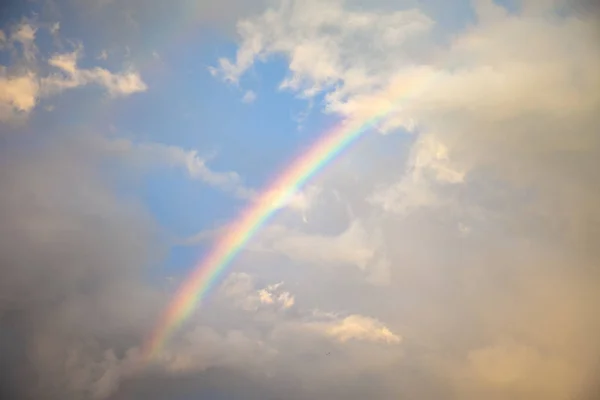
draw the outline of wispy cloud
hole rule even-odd
[[[62,91],[93,83],[101,86],[105,88],[111,96],[124,96],[147,90],[147,86],[143,81],[139,73],[135,71],[131,71],[115,74],[105,69],[98,67],[91,69],[81,69],[77,67],[78,50],[71,53],[53,55],[48,61],[49,65],[62,71],[63,74],[52,74],[41,79],[41,89],[43,94],[47,96],[62,92]]]
[[[40,59],[36,41],[38,27],[34,24],[27,21],[22,21],[11,29],[8,35],[2,31],[2,43],[18,55],[16,66],[9,67],[0,64],[0,121],[6,121],[27,115],[34,109],[40,98],[52,96],[65,90],[72,89],[90,84],[96,84],[104,87],[111,96],[124,96],[147,90],[147,86],[143,81],[139,73],[133,70],[120,73],[114,73],[102,68],[80,69],[77,64],[78,54],[84,50],[82,46],[70,53],[53,54],[47,61]],[[59,24],[53,24],[49,29],[53,35],[58,35]],[[60,74],[47,70],[52,68],[60,70]]]
[[[256,100],[257,96],[255,92],[251,90],[247,90],[242,98],[242,102],[247,103],[252,103]]]

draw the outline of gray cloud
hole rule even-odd
[[[70,139],[23,150],[15,141],[0,153],[0,239],[0,306],[1,394],[14,398],[110,398],[116,400],[202,397],[280,399],[512,399],[591,400],[597,398],[600,351],[599,283],[600,201],[597,124],[598,52],[593,40],[596,27],[590,17],[548,19],[548,1],[531,1],[524,16],[504,13],[490,2],[480,1],[478,21],[445,48],[429,43],[414,61],[423,68],[406,67],[403,43],[385,41],[387,13],[367,14],[383,24],[365,33],[364,41],[390,47],[385,62],[353,50],[348,38],[336,43],[335,28],[312,25],[319,18],[300,18],[269,39],[274,53],[295,54],[297,62],[291,74],[310,78],[309,86],[341,95],[326,97],[327,111],[349,118],[362,116],[397,95],[411,79],[436,79],[436,84],[416,94],[386,121],[388,136],[368,137],[368,146],[357,148],[318,179],[317,201],[307,201],[304,221],[288,209],[240,255],[235,267],[246,274],[234,274],[167,343],[158,363],[141,372],[131,373],[139,343],[161,309],[163,286],[148,283],[143,268],[157,260],[152,223],[138,206],[118,199],[110,180],[99,168],[98,142]],[[327,63],[302,62],[304,42],[293,42],[308,32],[342,57],[331,62],[338,74],[334,88],[318,69]],[[238,175],[219,174],[200,168],[198,176],[217,185],[238,184]],[[337,25],[360,20],[361,9],[333,8]],[[371,279],[372,260],[386,260],[384,285]],[[318,16],[317,9],[298,1],[298,15]],[[247,31],[281,27],[271,18],[272,26],[248,22]],[[117,3],[110,2],[85,10],[101,14]],[[365,64],[369,69],[362,76],[350,68]],[[162,8],[147,11],[149,23]],[[429,55],[444,53],[444,64]],[[287,88],[302,93],[306,86]],[[398,140],[398,127],[407,136]]]
[[[134,59],[144,59],[152,57],[154,47],[174,42],[181,43],[202,42],[202,31],[211,30],[224,34],[231,38],[235,36],[235,25],[238,19],[261,11],[270,0],[225,0],[217,3],[206,0],[195,1],[187,0],[178,0],[167,3],[157,0],[146,1],[142,0],[126,0],[122,1],[104,0],[37,0],[40,16],[40,20],[50,24],[60,20],[67,31],[76,32],[77,37],[85,37],[87,46],[99,54],[104,50],[122,57],[126,52]]]
[[[148,270],[162,255],[156,251],[155,226],[139,205],[120,200],[111,187],[110,181],[99,169],[100,154],[80,140],[64,138],[50,141],[34,135],[39,145],[34,148],[21,146],[18,139],[6,140],[1,152],[0,185],[0,292],[1,352],[1,388],[11,394],[8,398],[90,398],[115,383],[107,373],[122,359],[129,348],[137,345],[155,317],[155,309],[161,296],[146,284]]]

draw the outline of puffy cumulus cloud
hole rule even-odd
[[[444,48],[425,46],[420,53],[412,52],[413,34],[426,33],[432,24],[428,17],[415,10],[399,12],[391,16],[386,13],[355,12],[344,9],[340,1],[331,1],[322,11],[321,4],[291,2],[268,11],[263,16],[241,22],[239,28],[242,41],[235,63],[222,58],[218,71],[229,80],[235,80],[257,59],[263,59],[272,54],[282,54],[289,59],[290,75],[281,85],[305,94],[326,90],[326,109],[348,117],[364,119],[389,108],[393,109],[381,124],[387,129],[402,126],[410,130],[419,125],[451,152],[458,151],[449,141],[456,135],[465,135],[464,128],[483,132],[473,136],[475,146],[480,142],[489,143],[504,130],[499,121],[525,127],[525,123],[516,120],[544,113],[566,125],[566,119],[586,113],[589,127],[598,101],[597,78],[598,50],[594,43],[596,30],[590,21],[570,16],[553,20],[532,12],[523,17],[511,14],[491,1],[476,2],[476,12],[480,23],[469,29]],[[501,150],[524,135],[515,132],[489,151],[498,155],[513,149]],[[386,32],[395,28],[404,32],[399,39],[385,42]],[[306,57],[310,62],[297,61],[309,45],[315,47],[313,55]],[[532,41],[525,43],[517,39],[524,36],[532,37]],[[576,52],[582,63],[575,62],[571,52]],[[481,158],[491,158],[479,151],[472,151]],[[379,44],[363,49],[363,42]],[[313,60],[333,58],[320,64]],[[577,83],[572,79],[574,73],[579,77]],[[366,24],[365,20],[377,22]]]
[[[36,73],[32,68],[38,51],[34,41],[37,29],[26,20],[24,20],[10,28],[0,34],[0,51],[10,51],[16,60],[13,65],[0,65],[0,121],[6,121],[10,119],[29,112],[36,106],[39,89],[39,83]]]
[[[322,336],[344,344],[349,341],[368,342],[387,344],[400,344],[401,338],[381,322],[374,318],[358,314],[344,315],[316,310],[300,310],[295,305],[295,296],[288,291],[283,290],[285,283],[268,284],[261,288],[257,286],[257,278],[246,273],[232,273],[219,289],[221,295],[234,306],[248,312],[265,311],[269,313],[277,313],[282,320],[271,320],[274,332],[285,331],[295,331],[295,334],[305,334]],[[294,307],[293,313],[279,313]]]
[[[400,343],[401,338],[392,332],[380,322],[371,318],[358,315],[350,315],[340,320],[336,320],[327,322],[316,322],[309,325],[311,329],[324,332],[327,335],[343,343],[352,340],[361,340],[391,344],[396,344]]]
[[[309,97],[324,89],[331,88],[338,84],[342,85],[341,94],[351,88],[358,89],[368,88],[375,84],[370,77],[372,69],[382,67],[382,56],[391,51],[402,52],[402,44],[428,29],[433,21],[418,10],[397,11],[392,13],[356,11],[345,9],[342,1],[315,2],[310,1],[305,3],[291,2],[280,2],[280,6],[269,10],[261,16],[241,21],[238,25],[238,32],[242,39],[235,62],[220,58],[218,67],[212,69],[213,73],[231,82],[237,82],[239,78],[255,61],[276,53],[283,53],[289,60],[289,75],[281,84],[281,88],[301,91],[304,95]],[[360,64],[355,62],[357,54],[362,55]],[[375,45],[369,41],[377,37]],[[397,67],[387,64],[388,69]]]
[[[268,285],[260,289],[255,289],[255,281],[253,277],[245,273],[234,273],[229,276],[220,289],[225,297],[231,299],[236,306],[248,311],[256,311],[262,307],[267,307],[282,310],[290,309],[294,304],[295,300],[293,295],[288,291],[282,290],[283,282]]]
[[[39,86],[34,73],[28,72],[16,75],[10,74],[5,66],[0,66],[0,120],[5,121],[13,116],[17,113],[27,113],[33,109],[36,105]]]
[[[81,46],[73,53],[54,54],[47,60],[40,59],[36,41],[36,36],[39,29],[37,24],[30,21],[24,20],[7,30],[8,34],[2,31],[0,50],[10,51],[13,55],[11,65],[0,65],[0,123],[25,117],[34,109],[41,98],[52,96],[66,90],[92,84],[100,85],[112,96],[125,96],[138,92],[145,91],[147,87],[138,72],[133,70],[120,73],[113,73],[106,69],[97,67],[89,69],[82,69],[78,67],[77,60],[82,50]],[[52,34],[56,36],[59,30],[54,23],[49,29]],[[52,72],[56,68],[60,73]]]
[[[600,105],[600,59],[597,12],[582,13],[583,3],[568,1],[523,1],[511,12],[492,0],[471,1],[474,20],[442,42],[433,34],[434,21],[419,10],[382,11],[339,1],[278,3],[261,15],[239,22],[240,46],[234,60],[221,59],[212,72],[234,84],[257,62],[268,61],[270,56],[283,56],[290,68],[280,87],[304,97],[323,96],[323,110],[351,121],[362,121],[388,109],[377,125],[380,133],[406,132],[409,157],[385,165],[388,172],[343,187],[338,181],[351,172],[331,172],[321,187],[337,190],[362,221],[369,221],[361,228],[338,236],[285,225],[266,230],[256,242],[274,254],[283,254],[304,264],[347,264],[367,268],[376,258],[385,260],[389,287],[374,293],[362,286],[342,286],[339,275],[313,291],[315,302],[336,299],[340,302],[377,307],[381,316],[402,326],[402,342],[420,378],[452,398],[505,398],[592,399],[597,392],[600,322],[597,314],[600,254],[594,244],[600,240],[598,204],[600,193],[596,174],[600,152],[597,130]],[[416,382],[391,385],[396,397],[415,388]],[[386,371],[400,371],[409,366],[402,360],[386,366]],[[340,205],[323,201],[317,205],[331,212]],[[353,292],[327,291],[327,284]],[[321,285],[322,276],[311,275],[315,287]]]

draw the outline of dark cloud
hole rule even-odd
[[[123,400],[146,399],[150,400],[198,398],[223,399],[256,399],[275,400],[288,398],[292,391],[290,386],[286,392],[283,387],[276,388],[265,378],[251,377],[251,373],[215,368],[211,368],[203,372],[170,376],[162,374],[149,375],[142,378],[133,379],[123,384],[119,391],[110,397],[109,400]]]
[[[154,400],[172,399],[176,400],[192,398],[222,400],[226,399],[275,400],[334,399],[343,399],[358,400],[367,398],[388,399],[395,398],[393,394],[382,390],[380,376],[364,374],[355,376],[351,379],[344,378],[332,380],[328,382],[320,382],[303,378],[302,375],[287,373],[283,370],[276,376],[267,376],[256,371],[216,368],[210,368],[204,371],[187,374],[172,375],[158,374],[141,377],[125,382],[116,393],[107,400],[139,400],[143,399]],[[291,366],[294,360],[289,360]],[[319,364],[313,366],[319,369]]]
[[[94,390],[101,391],[103,385],[111,385],[103,375],[122,359],[129,348],[137,345],[155,317],[158,297],[145,282],[149,279],[148,271],[160,258],[155,239],[155,229],[151,220],[135,202],[129,203],[119,198],[106,175],[100,170],[101,155],[80,139],[68,138],[42,140],[39,136],[21,133],[27,137],[10,139],[5,138],[0,155],[0,321],[0,385],[5,396],[12,399],[45,398],[88,398]]]

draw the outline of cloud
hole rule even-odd
[[[52,24],[49,30],[52,35],[56,35],[59,33],[60,27],[60,22],[54,22],[56,23]]]
[[[177,146],[153,142],[143,142],[137,143],[122,138],[110,139],[102,137],[98,141],[97,145],[114,154],[121,155],[133,163],[146,169],[164,166],[182,168],[192,179],[196,179],[242,199],[249,199],[255,196],[255,192],[249,188],[245,187],[238,173],[231,171],[222,172],[214,171],[206,165],[211,157],[201,157],[196,150],[190,150]]]
[[[3,221],[1,229],[0,286],[2,297],[0,309],[0,354],[0,384],[2,394],[14,399],[43,398],[51,399],[70,398],[77,399],[102,398],[119,382],[121,366],[128,363],[128,350],[135,347],[156,316],[154,310],[163,295],[143,283],[144,270],[160,256],[154,224],[138,204],[128,204],[116,195],[108,178],[99,169],[101,154],[81,140],[64,136],[38,148],[25,147],[6,139],[2,152],[0,215]],[[28,139],[43,143],[43,135],[32,134]]]
[[[45,62],[39,59],[36,38],[38,27],[34,24],[25,20],[11,28],[8,36],[2,31],[2,44],[15,54],[16,59],[11,66],[0,65],[0,87],[3,91],[0,95],[0,121],[4,122],[27,116],[35,107],[41,98],[52,96],[67,90],[90,84],[96,84],[105,88],[112,97],[128,95],[146,90],[147,86],[141,78],[139,72],[133,70],[120,73],[113,73],[103,68],[79,69],[77,63],[79,53],[84,49],[80,46],[75,52],[60,54],[54,54]],[[49,28],[53,35],[58,34],[58,25],[54,24]],[[48,67],[60,70],[60,74],[48,72]]]
[[[343,231],[336,235],[326,235],[290,229],[283,225],[274,225],[268,228],[262,233],[248,247],[254,251],[281,254],[296,262],[309,265],[313,265],[319,268],[329,268],[337,266],[353,266],[366,273],[367,278],[371,283],[380,285],[389,283],[389,261],[383,256],[381,239],[378,234],[365,227],[362,221],[356,219],[349,222],[349,224]]]
[[[38,98],[39,84],[36,73],[31,68],[35,62],[37,53],[37,48],[35,44],[35,37],[37,29],[25,20],[11,27],[7,35],[3,30],[0,36],[0,50],[9,50],[17,56],[15,65],[10,66],[0,65],[0,121],[7,121],[29,112],[34,108]]]
[[[574,2],[523,2],[522,9],[509,11],[493,1],[473,1],[473,20],[441,41],[437,35],[446,35],[421,11],[384,12],[350,2],[331,1],[317,6],[311,2],[283,2],[237,25],[241,43],[235,58],[219,60],[213,72],[225,81],[235,83],[258,62],[268,62],[271,57],[280,57],[287,61],[288,73],[279,86],[305,98],[324,98],[322,111],[347,120],[365,120],[386,109],[392,109],[377,123],[379,133],[401,132],[408,153],[377,169],[380,174],[360,175],[357,170],[371,163],[378,164],[377,156],[349,162],[323,179],[322,190],[336,189],[365,223],[360,235],[307,233],[287,220],[255,240],[274,255],[285,255],[299,264],[354,265],[364,268],[381,257],[388,270],[388,290],[381,288],[381,298],[353,281],[357,275],[337,276],[328,283],[321,283],[322,276],[311,275],[314,300],[375,306],[403,327],[402,343],[420,372],[444,393],[456,393],[458,398],[569,398],[592,392],[597,369],[599,321],[591,304],[597,302],[598,275],[591,266],[598,263],[600,254],[591,243],[599,240],[597,204],[600,194],[594,173],[599,167],[600,142],[595,134],[600,104],[600,56],[595,16],[582,14]],[[391,139],[373,138],[372,153],[389,155]],[[337,204],[322,202],[317,205],[323,215],[333,212]],[[416,386],[407,383],[389,389],[398,396]],[[399,360],[390,371],[398,371],[408,366]],[[347,178],[352,174],[365,177],[363,182]]]
[[[6,67],[0,65],[0,121],[6,121],[17,113],[29,113],[36,105],[39,88],[39,84],[36,79],[35,74],[31,72],[24,73],[19,75],[9,75]]]
[[[354,88],[369,87],[372,83],[368,77],[370,67],[374,67],[368,63],[363,67],[348,67],[359,52],[367,50],[362,61],[367,61],[392,50],[400,50],[402,44],[413,36],[426,31],[433,22],[417,9],[387,13],[383,12],[351,11],[344,8],[342,1],[329,1],[324,4],[312,1],[303,4],[293,2],[281,3],[280,7],[272,8],[261,16],[238,22],[238,32],[243,40],[237,53],[235,63],[225,59],[219,59],[219,65],[213,71],[227,81],[236,83],[240,76],[258,59],[264,58],[272,54],[283,53],[288,57],[290,74],[279,86],[284,89],[299,90],[305,96],[310,97],[322,90],[334,87],[339,82],[344,86],[340,93],[350,86]],[[365,47],[374,36],[378,39],[377,46]],[[329,27],[336,27],[332,31]]]
[[[209,327],[200,326],[189,330],[185,334],[176,344],[171,346],[161,354],[159,361],[161,367],[172,373],[184,373],[195,372],[217,367],[251,367],[256,368],[275,355],[275,351],[256,337],[249,336],[241,330],[231,330],[222,335]]]
[[[26,62],[31,62],[35,61],[36,55],[38,50],[35,44],[35,39],[37,28],[25,20],[24,19],[21,23],[13,27],[12,31],[9,38],[9,44],[18,43],[22,46],[22,50],[23,56]]]
[[[110,139],[102,137],[97,140],[97,145],[112,153],[121,155],[138,165],[150,170],[159,166],[182,168],[191,179],[198,180],[232,195],[237,198],[251,202],[257,202],[263,195],[256,190],[245,185],[241,176],[236,171],[215,171],[208,166],[209,161],[217,155],[213,154],[200,155],[197,150],[187,149],[177,146],[154,142],[135,142],[121,138],[115,139]],[[306,214],[317,201],[321,192],[318,186],[310,185],[289,196],[280,207],[299,213],[306,219]],[[200,241],[211,238],[223,232],[224,228],[214,230],[202,231],[184,241],[189,245],[196,244]],[[274,193],[272,197],[277,197]]]
[[[291,308],[294,304],[294,296],[289,292],[281,289],[283,282],[272,284],[260,289],[255,289],[255,281],[253,277],[245,273],[232,273],[223,284],[220,290],[226,298],[231,299],[236,306],[247,311],[256,311],[262,307],[266,307],[284,310]]]
[[[441,143],[433,136],[422,135],[412,147],[405,174],[400,181],[391,185],[372,194],[368,200],[372,203],[380,206],[387,211],[400,214],[405,214],[419,207],[431,207],[441,205],[442,201],[436,194],[436,186],[459,184],[464,182],[465,173],[456,167],[449,158],[447,147]]]
[[[318,310],[313,312],[302,311],[298,314],[287,314],[289,318],[280,320],[272,320],[274,330],[285,329],[295,330],[299,334],[315,334],[330,338],[343,344],[351,340],[388,344],[399,344],[402,339],[377,319],[357,314],[343,316]],[[262,288],[256,288],[256,278],[246,273],[232,273],[219,289],[222,295],[236,306],[246,311],[254,312],[258,311],[277,312],[286,311],[295,306],[295,296],[282,288],[286,285],[283,281],[275,284],[269,284]]]
[[[415,398],[592,400],[597,391],[600,320],[598,315],[599,205],[598,76],[597,22],[565,2],[530,1],[509,13],[492,1],[476,1],[471,21],[448,37],[423,10],[397,10],[398,2],[296,2],[288,2],[240,23],[240,49],[235,59],[216,62],[219,77],[234,82],[257,63],[280,55],[290,68],[280,87],[322,105],[322,110],[342,119],[361,120],[393,104],[393,111],[382,119],[372,135],[322,176],[313,192],[309,188],[290,202],[308,216],[304,222],[283,212],[257,236],[231,268],[236,272],[169,338],[156,364],[135,371],[138,345],[154,323],[169,290],[144,271],[159,258],[153,225],[140,204],[121,198],[99,165],[174,165],[196,179],[245,199],[253,199],[237,173],[210,169],[210,158],[183,147],[130,141],[70,138],[22,150],[24,141],[2,148],[0,175],[1,250],[0,305],[0,397],[112,399],[204,397],[318,399]],[[54,60],[57,75],[67,82],[86,69],[62,52]],[[28,106],[21,87],[4,100],[11,113]],[[6,69],[6,87],[30,71]],[[87,78],[91,84],[106,85],[102,78]]]
[[[344,316],[318,311],[310,312],[290,309],[297,307],[293,302],[294,296],[283,289],[285,283],[258,285],[257,277],[244,273],[234,273],[219,287],[215,302],[219,315],[217,327],[192,319],[183,331],[179,332],[158,356],[151,368],[136,374],[126,374],[127,363],[122,363],[121,374],[127,378],[111,398],[119,398],[120,394],[126,393],[132,382],[145,382],[143,386],[148,387],[155,373],[159,379],[167,379],[165,385],[173,385],[179,380],[190,375],[200,377],[211,371],[219,371],[218,377],[237,371],[255,371],[258,375],[251,378],[258,383],[262,377],[268,379],[268,385],[273,389],[279,385],[280,379],[288,379],[280,374],[284,365],[295,368],[293,360],[298,355],[288,348],[289,340],[297,341],[326,357],[326,349],[337,349],[338,354],[345,351],[353,355],[352,360],[333,359],[329,361],[330,367],[321,368],[324,374],[338,374],[337,369],[355,373],[362,370],[360,358],[364,358],[363,351],[379,352],[382,346],[394,346],[400,343],[401,338],[377,319],[357,314]],[[230,318],[238,309],[253,318]],[[194,390],[196,394],[203,391],[202,385]]]
[[[242,99],[242,102],[247,103],[252,103],[256,100],[257,96],[256,93],[250,90],[246,91]]]
[[[386,327],[377,320],[359,315],[350,315],[340,320],[328,322],[322,322],[310,323],[309,327],[318,331],[322,331],[326,335],[331,337],[343,343],[352,340],[362,340],[374,342],[380,342],[388,344],[398,344],[402,340],[399,336],[393,333]]]
[[[96,67],[92,69],[79,69],[77,65],[78,51],[70,53],[53,55],[48,61],[49,65],[62,71],[63,75],[57,74],[53,74],[41,79],[42,90],[45,95],[51,95],[56,94],[68,89],[71,89],[93,83],[101,86],[105,88],[111,96],[124,96],[147,90],[147,86],[141,78],[139,72],[135,71],[129,71],[118,74],[112,73],[104,68]]]

